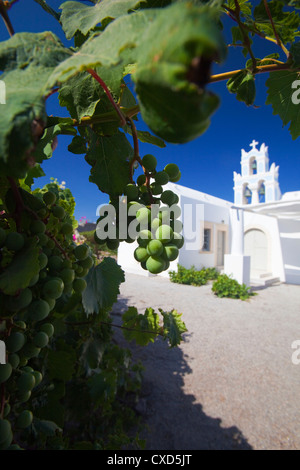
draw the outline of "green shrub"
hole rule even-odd
[[[204,285],[209,281],[207,280],[212,280],[217,279],[219,272],[214,268],[202,268],[201,270],[197,270],[194,266],[188,269],[178,264],[178,268],[177,272],[171,270],[169,273],[170,280],[174,283],[178,283],[188,285],[199,286]]]
[[[218,297],[224,297],[236,299],[246,300],[252,296],[257,294],[250,292],[250,288],[244,284],[240,284],[235,280],[224,274],[218,276],[217,280],[213,283],[212,290]]]

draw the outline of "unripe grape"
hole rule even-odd
[[[157,162],[156,158],[152,155],[150,154],[146,154],[142,159],[142,163],[145,169],[149,171],[151,171],[155,170],[156,166],[157,166]]]
[[[140,224],[144,226],[151,222],[151,212],[148,208],[144,207],[142,207],[142,208],[138,210],[136,214],[136,218]]]
[[[137,179],[137,182],[138,186],[141,186],[145,184],[146,182],[146,175],[144,174],[140,175],[139,175]]]
[[[56,302],[56,300],[54,299],[49,298],[45,299],[49,306],[50,312],[54,309]]]
[[[45,246],[47,243],[49,239],[49,237],[44,233],[39,233],[38,236],[39,240],[39,244],[42,246]]]
[[[72,224],[68,223],[66,223],[62,225],[61,229],[61,233],[65,235],[69,235],[72,234],[73,230],[73,228]]]
[[[53,250],[55,248],[55,244],[54,240],[48,237],[47,248],[47,252],[48,250],[48,249]],[[46,249],[44,249],[44,252],[46,252]],[[54,236],[54,231],[53,234]]]
[[[45,332],[48,336],[49,338],[53,336],[54,332],[54,326],[50,323],[45,323],[40,326],[40,331],[41,331]],[[79,280],[84,282],[86,282],[83,280]]]
[[[17,232],[9,232],[6,237],[5,244],[8,250],[13,251],[18,251],[22,249],[24,245],[25,241],[23,235]]]
[[[58,271],[61,269],[63,261],[61,257],[55,255],[50,257],[49,256],[48,263],[48,267],[49,269],[54,271]]]
[[[120,243],[119,240],[115,239],[116,240],[110,239],[108,239],[106,243],[108,249],[112,250],[116,250],[119,246]]]
[[[9,403],[5,403],[3,412],[3,416],[4,418],[8,416],[11,410],[11,407]]]
[[[182,248],[182,247],[184,243],[184,239],[182,235],[176,232],[174,232],[173,235],[172,244],[176,245],[178,248],[178,249]]]
[[[18,331],[13,331],[10,335],[6,340],[6,344],[7,350],[11,353],[15,353],[17,352],[24,346],[26,339],[23,333]]]
[[[148,271],[153,274],[158,274],[162,272],[164,270],[165,266],[165,262],[162,258],[158,257],[154,257],[150,256],[147,260],[146,262],[146,266]]]
[[[16,423],[17,428],[24,429],[28,427],[32,424],[33,416],[32,412],[28,410],[23,410],[18,417]]]
[[[21,375],[18,377],[17,382],[18,391],[19,391],[22,393],[32,390],[35,384],[35,379],[31,372],[21,372]]]
[[[163,250],[163,244],[158,240],[152,240],[148,243],[147,248],[147,253],[151,256],[159,256],[162,254]]]
[[[165,190],[161,195],[161,201],[165,204],[166,204],[170,206],[174,203],[175,198],[175,194],[170,190]]]
[[[134,252],[134,258],[139,262],[143,262],[147,260],[149,256],[148,252],[147,254],[147,249],[142,247],[137,247]]]
[[[8,356],[8,361],[11,365],[13,369],[16,369],[20,364],[20,358],[18,354],[14,353]]]
[[[6,231],[2,228],[0,226],[0,248],[4,245],[6,238]]]
[[[141,232],[140,230],[139,236],[137,240],[138,244],[142,247],[146,247],[149,241],[150,239],[151,241],[152,236],[151,232],[148,230],[142,230]]]
[[[40,348],[39,348],[32,343],[26,343],[24,347],[22,349],[20,354],[23,354],[24,356],[27,360],[32,358],[34,357],[38,357],[38,356],[40,352]]]
[[[43,194],[43,199],[46,205],[51,206],[49,205],[53,205],[56,201],[56,196],[53,192],[49,191],[47,191],[47,192]]]
[[[153,220],[151,224],[151,230],[155,233],[158,228],[158,227],[162,225],[162,221],[158,218],[157,218],[153,219]]]
[[[87,245],[83,244],[84,245],[80,245],[76,246],[74,250],[74,254],[77,260],[81,260],[85,259],[88,255],[89,253],[89,249]]]
[[[39,255],[39,262],[40,270],[44,269],[47,265],[48,263],[48,259],[47,255],[43,252]]]
[[[42,331],[40,331],[34,336],[33,341],[34,345],[39,348],[41,349],[48,345],[49,339],[48,335],[44,332]]]
[[[39,273],[35,275],[31,280],[28,286],[29,287],[33,287],[39,280]]]
[[[129,201],[135,200],[138,196],[138,187],[134,184],[127,184],[127,185],[125,188],[124,193],[127,197]]]
[[[31,320],[34,321],[39,321],[43,320],[49,315],[50,309],[49,303],[46,300],[40,299],[33,301],[29,308],[29,315]]]
[[[80,272],[76,271],[76,275],[78,278],[82,278],[86,276],[88,274],[89,270],[90,269],[82,268],[80,265],[81,270]]]
[[[75,292],[80,294],[81,293],[84,291],[87,285],[86,281],[85,280],[80,278],[76,278],[73,282],[73,289]]]
[[[3,383],[7,381],[11,375],[12,371],[12,365],[9,363],[5,363],[7,364],[0,364],[0,383]]]
[[[31,390],[27,390],[29,391],[21,392],[18,391],[18,400],[20,403],[24,403],[28,401],[31,396]]]
[[[155,234],[156,239],[160,240],[163,244],[168,243],[172,240],[173,236],[173,231],[171,227],[167,225],[161,225],[157,230]]]
[[[48,281],[44,284],[42,292],[46,299],[47,298],[54,299],[58,299],[62,294],[64,288],[64,284],[62,280],[58,278],[56,278]]]
[[[42,372],[37,371],[33,371],[32,373],[35,379],[35,387],[39,385],[41,382],[43,378],[42,374],[40,373]]]
[[[169,261],[173,261],[178,257],[179,251],[178,247],[173,244],[166,244],[164,247],[164,253],[165,253],[168,260]]]
[[[11,443],[13,438],[13,434],[11,429],[11,425],[9,421],[5,419],[0,419],[0,450],[4,450],[8,448],[9,447]]]
[[[57,205],[53,207],[52,211],[54,216],[58,218],[58,219],[62,219],[66,216],[64,208],[58,205]]]
[[[32,234],[38,234],[45,233],[46,229],[46,225],[40,220],[35,220],[31,223],[30,230]]]
[[[177,176],[177,177],[170,179],[170,181],[174,183],[178,182],[181,178],[181,173],[180,170]]]
[[[72,283],[75,277],[75,272],[73,269],[65,268],[60,273],[60,277],[64,283],[65,284],[67,284]]]
[[[158,195],[162,193],[163,191],[163,189],[161,185],[157,183],[152,183],[150,186],[151,191],[153,195]]]
[[[170,163],[165,166],[164,171],[168,174],[171,181],[177,178],[180,171],[177,165],[173,163]]]
[[[12,297],[9,299],[8,306],[9,310],[12,311],[16,312],[21,310],[25,308],[31,303],[32,299],[32,293],[30,289],[29,288],[25,288],[18,296]]]
[[[169,181],[169,176],[167,172],[165,171],[159,171],[161,172],[157,172],[154,177],[156,182],[157,183],[162,186],[168,183]]]

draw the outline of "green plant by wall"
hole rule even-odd
[[[207,281],[217,279],[218,275],[219,275],[218,271],[214,268],[202,268],[201,270],[197,270],[193,265],[191,268],[186,268],[178,264],[177,272],[175,271],[170,271],[169,275],[171,282],[176,283],[188,285],[199,286],[207,284]]]
[[[225,297],[235,299],[247,300],[252,296],[256,295],[255,293],[251,292],[249,287],[244,284],[239,284],[236,280],[231,278],[225,274],[221,274],[214,282],[212,287],[212,291],[220,298]]]

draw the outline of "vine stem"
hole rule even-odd
[[[280,71],[285,70],[291,70],[289,64],[271,64],[269,65],[261,66],[257,66],[255,72],[252,73],[256,74],[263,73]],[[235,70],[215,75],[212,75],[209,80],[209,83],[220,82],[218,81],[226,80],[232,77],[236,74],[246,69],[238,69],[240,70]]]
[[[275,25],[267,0],[264,0],[264,3],[265,9],[271,23],[272,28],[276,39],[277,44],[285,53],[288,58],[289,56],[289,52],[282,43],[280,39],[277,31]]]
[[[132,331],[142,333],[146,333],[150,334],[163,336],[163,334],[161,331],[145,330],[127,327],[108,322],[102,321],[98,322],[102,325],[106,325],[117,328],[129,331]],[[65,324],[69,326],[81,326],[88,325],[93,323],[92,321],[72,322],[64,321],[64,325]]]
[[[0,0],[0,14],[2,17],[5,25],[7,29],[9,34],[11,37],[15,34],[14,29],[7,13],[7,8],[11,6],[12,5],[8,5],[7,7],[7,2],[5,2],[2,0]]]
[[[90,69],[86,70],[93,76],[101,86],[106,94],[109,100],[113,106],[118,115],[120,119],[120,124],[123,128],[126,124],[126,118],[115,101],[112,95],[105,82],[99,76],[94,70]]]
[[[240,6],[238,0],[234,0],[235,2],[236,9],[234,11],[234,15],[242,33],[244,40],[245,47],[247,48],[249,53],[252,60],[253,73],[256,70],[257,62],[252,50],[251,45],[248,34],[245,30],[243,22],[241,21],[240,14]]]

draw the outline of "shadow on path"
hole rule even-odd
[[[124,339],[119,329],[116,333],[116,339],[119,344],[131,350],[134,362],[141,361],[145,369],[141,396],[137,409],[146,427],[140,437],[146,439],[146,450],[248,450],[252,449],[240,430],[234,426],[229,428],[223,427],[220,419],[208,416],[203,410],[202,406],[197,400],[193,393],[187,393],[184,389],[184,377],[189,374],[193,374],[193,370],[189,367],[188,358],[180,347],[169,349],[168,344],[160,338],[146,347],[140,347],[133,342],[129,344]],[[118,302],[114,307],[113,323],[119,323],[122,314],[127,308],[127,302],[125,298],[120,298]],[[190,334],[185,334],[185,341],[189,341]]]

